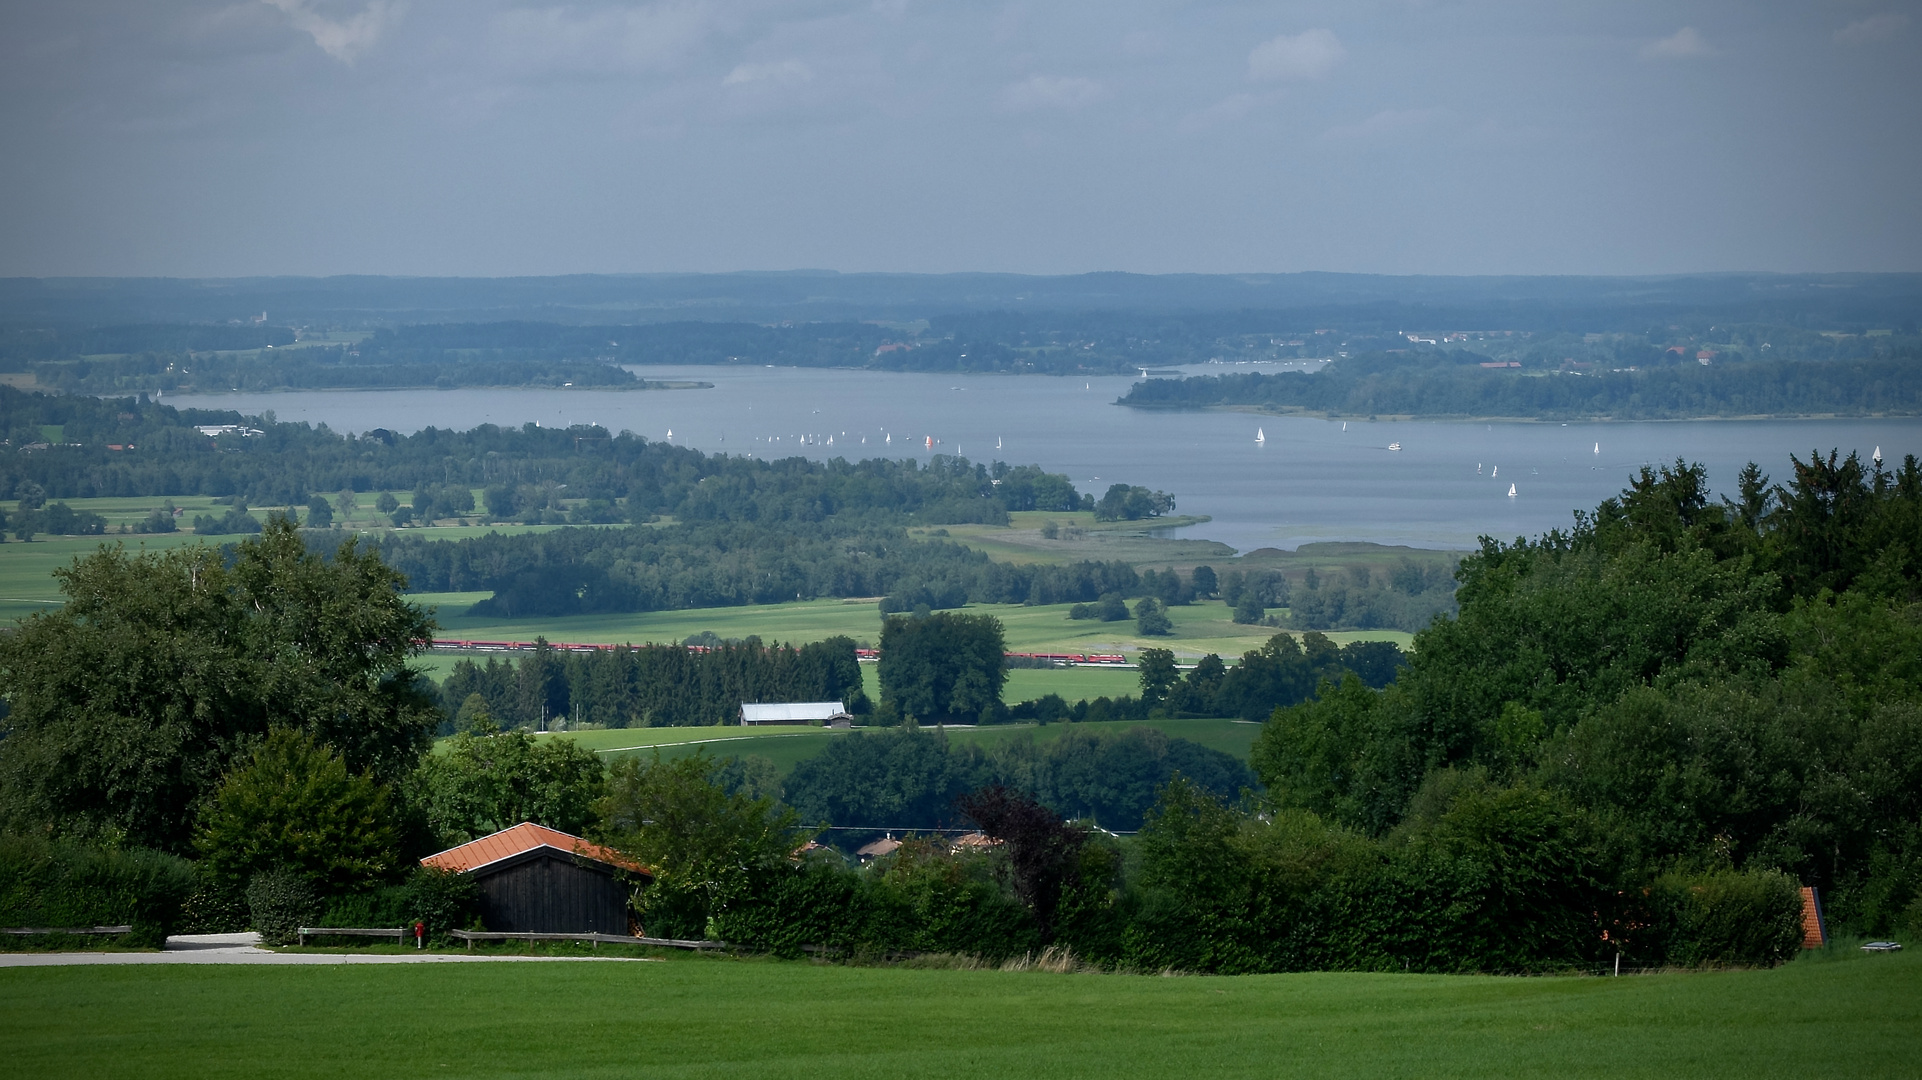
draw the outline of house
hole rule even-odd
[[[901,841],[894,838],[891,832],[884,835],[883,839],[874,841],[857,849],[856,854],[862,863],[866,863],[883,856],[891,854],[902,846]]]
[[[805,703],[742,703],[740,714],[743,726],[823,724],[832,727],[851,727],[852,716],[841,701]]]
[[[471,875],[480,887],[482,922],[489,930],[511,932],[632,934],[628,900],[636,883],[652,880],[646,869],[609,849],[576,836],[530,823],[523,823],[422,859],[421,865]]]

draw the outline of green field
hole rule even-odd
[[[651,752],[657,747],[669,759],[704,751],[716,757],[759,755],[770,758],[785,774],[803,759],[818,753],[830,740],[848,737],[849,731],[809,727],[778,729],[750,729],[732,725],[711,727],[639,728],[553,733],[541,737],[570,739],[610,757]],[[1245,760],[1261,725],[1228,719],[1186,719],[1039,725],[1017,724],[943,729],[953,743],[987,744],[1026,734],[1040,740],[1055,739],[1070,730],[1109,732],[1147,725]]]
[[[958,1078],[1587,1077],[1914,1078],[1922,1058],[1922,959],[1911,954],[1793,963],[1774,970],[1600,978],[1515,978],[1340,974],[1178,978],[823,966],[797,962],[684,957],[656,963],[573,963],[15,968],[0,970],[8,1074],[23,1077],[549,1077]]]
[[[880,633],[877,603],[834,599],[745,607],[527,619],[482,618],[465,613],[491,593],[411,593],[410,599],[435,609],[444,636],[469,639],[623,643],[670,642],[711,630],[724,637],[802,643],[842,633],[870,646]],[[1301,553],[1265,551],[1242,561],[1213,541],[1172,539],[1151,535],[1141,522],[1095,523],[1090,515],[1022,512],[1010,527],[961,525],[914,530],[919,535],[938,531],[1004,561],[1061,562],[1090,558],[1123,560],[1143,566],[1191,567],[1198,562],[1285,570],[1355,564],[1382,567],[1410,552],[1405,549],[1355,545],[1307,545]],[[1164,639],[1136,636],[1133,619],[1110,623],[1068,620],[1069,606],[969,605],[968,609],[1001,618],[1010,651],[1133,653],[1144,647],[1167,647],[1190,661],[1212,651],[1230,660],[1268,640],[1275,630],[1234,624],[1224,603],[1208,601],[1169,609],[1176,633]],[[0,543],[0,621],[15,619],[59,602],[52,572],[105,543],[125,543],[130,549],[167,547],[197,541],[192,533],[149,535],[122,533],[166,500],[144,497],[67,499],[72,507],[106,516],[111,535],[103,537],[51,537]],[[490,533],[541,532],[563,526],[452,525],[406,530],[425,538],[460,539]],[[1333,641],[1391,640],[1408,649],[1413,635],[1397,631],[1331,632]],[[225,513],[208,496],[174,498],[186,524],[198,513]],[[379,493],[361,493],[353,524],[363,528],[385,519],[370,509]],[[1070,539],[1044,540],[1039,530],[1047,519],[1082,531]],[[1070,700],[1116,692],[1091,681],[1089,691],[1057,691]],[[1156,529],[1206,519],[1180,519],[1155,523]],[[232,543],[241,536],[210,536],[204,542]],[[1010,688],[1009,701],[1035,696]],[[402,505],[411,505],[411,493],[394,492]],[[1414,552],[1418,558],[1447,558],[1444,553]],[[0,510],[15,511],[16,502],[0,502]]]
[[[874,601],[819,600],[755,606],[514,620],[471,617],[463,612],[488,593],[420,593],[410,599],[434,607],[445,638],[530,641],[539,634],[553,641],[596,643],[676,642],[708,630],[726,639],[759,635],[763,640],[802,643],[842,634],[871,645],[880,635],[879,609]],[[1277,630],[1233,624],[1230,610],[1219,600],[1169,608],[1175,631],[1171,637],[1147,638],[1134,634],[1134,620],[1109,623],[1068,619],[1069,605],[968,604],[967,612],[993,615],[1003,622],[1008,650],[1022,652],[1123,652],[1131,655],[1144,647],[1169,647],[1180,657],[1192,659],[1213,651],[1230,661],[1267,641]],[[1398,631],[1329,632],[1328,636],[1339,644],[1355,640],[1390,640],[1408,649],[1414,635]]]

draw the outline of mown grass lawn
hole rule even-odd
[[[225,966],[78,967],[0,970],[0,1013],[8,1075],[27,1077],[458,1077],[891,1078],[1428,1077],[1915,1077],[1922,1057],[1922,961],[1912,954],[1823,963],[1797,962],[1775,970],[1608,978],[1502,978],[1343,974],[1187,978],[855,968],[712,957],[653,963],[259,967]]]

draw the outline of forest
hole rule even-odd
[[[1212,686],[1216,711],[1236,670],[1279,688],[1245,766],[1148,733],[1075,731],[978,753],[911,725],[847,736],[784,779],[754,760],[625,757],[608,767],[569,741],[498,730],[484,683],[517,709],[554,708],[555,657],[524,658],[508,691],[505,665],[465,669],[462,727],[441,754],[426,751],[443,712],[408,666],[413,642],[433,628],[394,591],[399,576],[352,541],[322,560],[282,521],[223,558],[205,549],[92,554],[61,575],[68,602],[0,637],[0,688],[10,705],[0,757],[0,869],[17,917],[80,901],[76,881],[114,881],[89,911],[165,927],[290,926],[295,918],[365,919],[375,910],[459,926],[472,906],[450,883],[407,869],[414,854],[521,819],[596,836],[653,869],[634,906],[649,931],[789,957],[936,952],[998,959],[1053,947],[1104,969],[1227,973],[1302,970],[1548,972],[1780,963],[1800,947],[1801,885],[1819,889],[1832,934],[1922,932],[1922,466],[1911,456],[1895,468],[1834,453],[1792,457],[1781,483],[1751,464],[1718,499],[1698,465],[1648,469],[1568,530],[1484,546],[1460,564],[1460,611],[1420,632],[1409,656],[1351,657],[1317,635],[1279,635],[1232,670],[1209,664],[1181,674],[1161,649],[1142,652],[1137,710],[1172,717]],[[581,661],[567,692],[645,703],[641,671],[684,689],[709,679],[788,679],[797,691],[852,686],[846,641],[799,649],[634,650]],[[992,618],[938,615],[890,619],[907,637],[884,634],[884,700],[937,714],[1000,684],[993,671],[968,680],[915,668],[965,652],[926,639],[944,628],[997,638]],[[811,840],[822,827],[884,828],[970,826],[982,836],[962,846],[927,833],[859,866]]]
[[[1392,415],[1489,418],[1650,420],[1724,416],[1873,416],[1922,414],[1922,349],[1910,345],[1866,357],[1829,361],[1715,356],[1705,366],[1695,356],[1708,350],[1654,351],[1648,366],[1604,366],[1609,361],[1539,360],[1490,360],[1486,354],[1465,349],[1366,353],[1335,360],[1316,372],[1249,373],[1146,380],[1135,384],[1119,403],[1138,408],[1238,407],[1342,416]]]

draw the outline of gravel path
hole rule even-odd
[[[259,934],[250,933],[203,935],[175,935],[168,938],[163,952],[140,952],[0,953],[0,967],[25,967],[126,964],[374,964],[540,962],[660,962],[651,958],[627,957],[550,957],[420,952],[413,954],[331,953],[280,953],[258,947]]]

